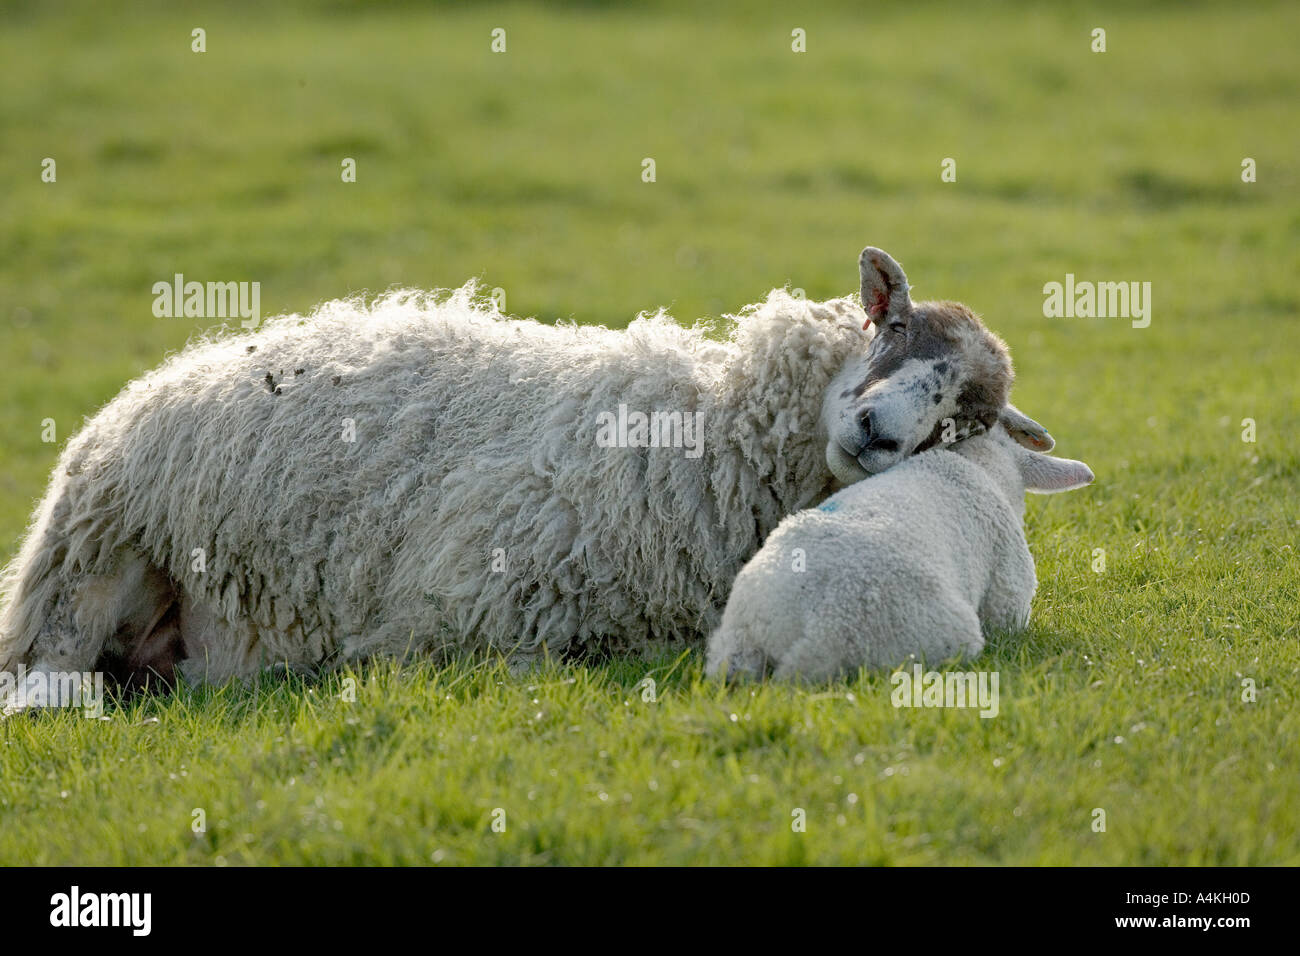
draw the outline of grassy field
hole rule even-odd
[[[622,325],[640,310],[668,304],[683,321],[730,312],[785,283],[822,298],[856,289],[856,252],[871,242],[904,261],[918,296],[965,300],[1012,345],[1019,377],[1014,399],[1097,473],[1091,489],[1029,502],[1027,530],[1042,581],[1030,631],[996,641],[971,667],[1000,674],[1001,711],[894,709],[884,673],[813,689],[763,685],[725,689],[703,680],[698,651],[511,676],[496,663],[375,668],[309,685],[274,680],[110,706],[106,721],[57,712],[0,724],[0,863],[871,863],[1300,864],[1300,375],[1300,192],[1296,4],[933,7],[830,4],[796,14],[766,7],[461,6],[233,3],[191,14],[163,4],[30,3],[0,7],[0,554],[10,556],[62,442],[122,385],[202,330],[202,321],[153,317],[151,284],[172,277],[260,281],[263,314],[295,310],[359,289],[458,286],[472,276],[504,289],[512,313]],[[1065,277],[1152,283],[1152,321],[1043,317],[1043,284]],[[1093,28],[1107,29],[1107,52],[1091,52]],[[343,158],[356,159],[357,182],[340,181]],[[507,52],[490,52],[495,27],[506,29]],[[206,29],[206,53],[190,51],[194,28]],[[957,182],[940,181],[943,159],[956,160]],[[1242,182],[1243,158],[1257,162],[1258,182]],[[793,29],[806,30],[807,53],[791,51]],[[41,181],[44,158],[56,160],[57,182]],[[642,159],[655,159],[656,182],[642,182]],[[42,442],[43,420],[54,419],[58,442]]]

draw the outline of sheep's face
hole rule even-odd
[[[901,267],[883,251],[868,247],[860,259],[863,304],[870,317],[866,327],[871,337],[865,353],[850,361],[833,380],[824,400],[822,422],[827,438],[826,459],[835,477],[845,484],[884,470],[919,451],[986,431],[1003,415],[1014,375],[1007,347],[966,306],[950,302],[912,303]],[[1030,442],[1037,448],[1050,447],[1050,437],[1035,423],[1019,415],[1021,422],[1039,430]],[[1027,444],[1023,431],[1016,439]]]

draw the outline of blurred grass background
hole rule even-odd
[[[188,279],[261,282],[262,312],[305,311],[317,301],[390,286],[456,287],[472,276],[507,291],[507,310],[545,319],[624,324],[638,311],[668,305],[683,322],[733,311],[786,283],[810,298],[856,289],[856,254],[868,242],[905,263],[916,296],[962,299],[1011,344],[1019,376],[1015,400],[1052,429],[1061,454],[1089,461],[1097,484],[1067,497],[1030,500],[1029,537],[1042,579],[1034,627],[1023,642],[999,645],[977,666],[1002,670],[1004,695],[1017,686],[1051,688],[1031,712],[1044,720],[1087,714],[1087,730],[1030,733],[1024,720],[950,715],[952,749],[883,704],[868,716],[821,724],[816,752],[790,750],[779,733],[747,750],[764,779],[826,782],[830,767],[864,739],[885,751],[927,753],[936,779],[951,770],[958,789],[931,809],[897,806],[931,840],[885,854],[882,834],[895,831],[886,780],[864,836],[871,860],[1296,862],[1300,800],[1294,709],[1300,665],[1299,153],[1295,4],[823,4],[7,3],[0,8],[0,552],[10,555],[58,451],[41,440],[42,420],[53,418],[60,443],[128,380],[180,347],[206,324],[152,316],[152,284],[181,271]],[[1062,279],[1151,281],[1153,318],[1145,330],[1123,319],[1044,319],[1043,283]],[[1137,814],[1122,838],[1076,831],[1051,780],[1078,780],[1094,756],[1076,740],[1126,738],[1101,787]],[[727,828],[719,796],[713,841],[672,843],[655,860],[787,859],[760,835],[751,843]],[[1036,796],[1030,818],[1007,817],[1005,826],[1032,827],[1006,843],[989,838],[1008,807],[977,769],[1011,751],[1020,754],[1023,792]],[[334,829],[299,853],[251,824],[237,859],[337,859],[328,834],[365,853],[386,838]],[[103,822],[105,861],[210,860],[219,850],[154,846]],[[492,859],[599,860],[639,857],[635,833],[594,854],[496,849]],[[58,804],[59,774],[0,797],[0,815]],[[58,718],[10,744],[44,751],[84,746]],[[560,762],[581,778],[579,754],[520,740],[516,768]],[[841,860],[864,845],[824,832],[799,848],[800,860]],[[691,726],[722,720],[749,698],[699,695]],[[436,717],[450,734],[496,706],[491,692]],[[710,777],[702,760],[692,801],[708,801],[752,774]],[[640,789],[631,813],[671,820],[683,807]],[[620,709],[624,690],[598,666],[582,678]],[[811,708],[799,691],[763,690],[776,714]],[[965,799],[985,835],[976,840],[950,819]],[[1261,683],[1260,703],[1235,702],[1242,674]],[[316,781],[318,792],[347,788],[348,774]],[[340,182],[340,161],[357,160],[357,183]],[[1091,30],[1107,29],[1107,53],[1091,52]],[[191,30],[206,29],[207,53],[191,53]],[[506,29],[507,52],[490,52],[491,30]],[[956,159],[956,183],[940,182],[940,161]],[[44,157],[57,160],[57,183],[39,179]],[[1242,419],[1257,421],[1258,442],[1241,442]],[[791,30],[806,30],[807,53],[791,52]],[[1258,162],[1258,183],[1241,180],[1245,156]],[[656,160],[657,182],[641,181],[642,159]],[[1094,549],[1105,549],[1108,570],[1092,572]]]

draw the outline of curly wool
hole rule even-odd
[[[446,296],[400,291],[368,304],[356,299],[330,302],[309,316],[280,316],[255,331],[196,343],[125,388],[67,444],[17,558],[5,572],[0,630],[0,669],[39,657],[45,664],[89,667],[86,655],[113,644],[114,630],[154,612],[131,604],[132,586],[165,574],[188,619],[206,627],[205,661],[187,660],[188,676],[208,680],[247,674],[269,661],[307,667],[376,655],[461,648],[563,654],[595,646],[634,651],[660,641],[697,639],[716,624],[734,576],[780,519],[831,490],[817,425],[824,390],[849,355],[863,347],[863,310],[849,299],[812,304],[779,290],[734,318],[721,341],[659,313],[640,316],[624,331],[505,318],[470,285]],[[607,448],[596,444],[598,417],[623,403],[633,409],[703,413],[703,455],[689,458],[681,448]]]

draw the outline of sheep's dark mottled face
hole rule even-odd
[[[833,380],[824,401],[822,420],[827,436],[827,462],[840,482],[848,483],[884,470],[911,455],[943,442],[951,442],[992,428],[1006,404],[1014,375],[1006,346],[965,306],[952,302],[908,303],[906,308],[872,314],[871,328],[875,331],[864,354],[850,361]]]

